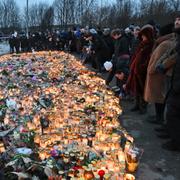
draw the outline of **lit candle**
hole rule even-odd
[[[125,174],[124,176],[124,180],[135,180],[135,176],[131,174]]]
[[[0,153],[1,153],[5,152],[5,148],[3,143],[0,143]]]
[[[39,155],[39,156],[41,160],[45,160],[46,158],[46,153],[45,152],[41,152]]]

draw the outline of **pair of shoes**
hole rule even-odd
[[[143,108],[139,110],[139,114],[142,115],[146,114],[147,110],[146,108]]]
[[[167,130],[166,126],[162,126],[164,125],[161,126],[154,129],[156,132],[167,132]]]
[[[162,145],[161,147],[166,150],[171,151],[180,151],[180,145],[178,145],[174,142],[171,140],[163,144]]]
[[[156,115],[148,115],[145,120],[148,121],[155,120],[156,119]]]
[[[162,139],[169,139],[171,137],[166,133],[160,133],[158,134],[159,133],[155,134],[158,135],[156,136]]]
[[[151,123],[152,124],[162,124],[162,122],[155,119],[153,120],[148,120],[147,122]]]
[[[139,108],[136,104],[134,107],[129,110],[133,112],[134,112],[139,110]]]

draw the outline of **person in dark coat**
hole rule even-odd
[[[146,79],[147,69],[151,54],[153,46],[154,40],[154,36],[153,27],[150,25],[145,25],[141,30],[139,33],[140,43],[132,59],[132,61],[130,69],[130,74],[127,81],[126,87],[125,87],[127,92],[134,96],[136,100],[135,106],[130,110],[134,111],[138,111],[141,113],[139,114],[144,114],[146,111],[146,104],[143,97],[144,93],[145,81]]]
[[[98,35],[96,30],[94,29],[90,29],[89,33],[86,39],[87,40],[89,41],[91,45],[92,57],[93,62],[92,66],[97,69],[100,74],[102,71],[103,61],[107,55],[108,57],[107,52],[109,52],[109,49],[106,43],[102,38],[102,37]]]
[[[119,89],[119,91],[117,91],[119,94],[119,98],[122,99],[124,97],[126,97],[126,93],[123,87],[124,83],[125,85],[129,74],[129,68],[125,67],[118,69],[115,74],[115,76],[117,80],[117,86]]]
[[[114,43],[112,38],[110,34],[110,29],[109,28],[105,28],[103,31],[103,33],[102,37],[108,47],[107,52],[105,52],[106,54],[107,55],[103,58],[105,58],[103,63],[106,61],[111,59],[114,52]]]
[[[111,35],[115,41],[114,48],[114,55],[115,59],[120,60],[118,59],[123,59],[123,55],[125,58],[125,54],[127,56],[129,56],[129,49],[130,45],[128,40],[124,33],[124,31],[120,29],[116,29],[112,31],[111,34]]]
[[[14,35],[12,34],[9,39],[10,51],[10,53],[14,53]]]
[[[177,56],[175,68],[174,66],[174,69],[171,84],[171,86],[168,97],[166,102],[167,106],[166,118],[167,122],[167,130],[169,134],[170,137],[170,141],[167,142],[162,145],[162,148],[172,151],[180,151],[180,13],[179,13],[176,18],[175,21],[175,31],[177,35],[177,41],[176,50],[178,54]]]
[[[106,61],[104,64],[104,68],[105,66],[106,71],[110,72],[109,73],[106,80],[106,85],[109,85],[112,80],[114,76],[119,70],[123,70],[124,73],[124,71],[128,72],[129,70],[129,69],[125,61],[118,61],[114,58],[110,61]],[[117,87],[118,85],[119,87],[118,83],[118,79],[116,82]]]
[[[106,85],[110,85],[109,84],[112,80],[114,76],[116,71],[119,69],[123,69],[129,66],[129,43],[127,37],[124,35],[122,30],[118,29],[114,29],[111,33],[111,35],[115,41],[114,48],[114,53],[111,61],[113,65],[111,70],[110,71],[105,68],[109,72],[108,76],[106,80]],[[105,67],[105,64],[104,65]]]
[[[20,38],[17,32],[15,32],[13,37],[14,41],[14,45],[17,55],[19,53],[20,45]]]
[[[133,35],[134,35],[132,39],[131,45],[131,49],[130,54],[132,57],[136,51],[138,46],[140,42],[139,37],[138,39],[138,35],[140,31],[140,27],[139,26],[135,26],[137,27],[134,27]]]
[[[27,36],[25,34],[20,38],[21,48],[21,52],[27,52],[28,50],[29,44]]]

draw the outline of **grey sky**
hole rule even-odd
[[[49,4],[53,4],[51,3],[55,0],[29,0],[29,4],[39,3],[40,2],[44,2]],[[26,6],[26,2],[28,1],[25,0],[15,0],[20,8],[22,8]]]
[[[48,4],[51,4],[55,1],[53,0],[29,0],[29,4],[39,3],[40,2],[44,2]],[[26,6],[26,4],[27,0],[14,0],[16,1],[18,5],[21,9]],[[102,0],[103,5],[111,2],[111,3],[116,1],[114,0]],[[99,1],[100,3],[100,0]]]

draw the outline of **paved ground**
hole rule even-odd
[[[135,139],[136,146],[137,146],[144,149],[144,154],[143,154],[139,168],[136,174],[137,180],[180,180],[180,152],[170,152],[162,149],[161,144],[166,140],[162,140],[156,137],[155,133],[154,128],[158,126],[150,124],[149,124],[146,119],[151,115],[153,115],[153,110],[152,106],[149,106],[149,112],[145,115],[140,115],[137,113],[129,111],[132,106],[132,102],[128,101],[122,101],[122,107],[124,112],[122,116],[122,124],[127,130]]]

